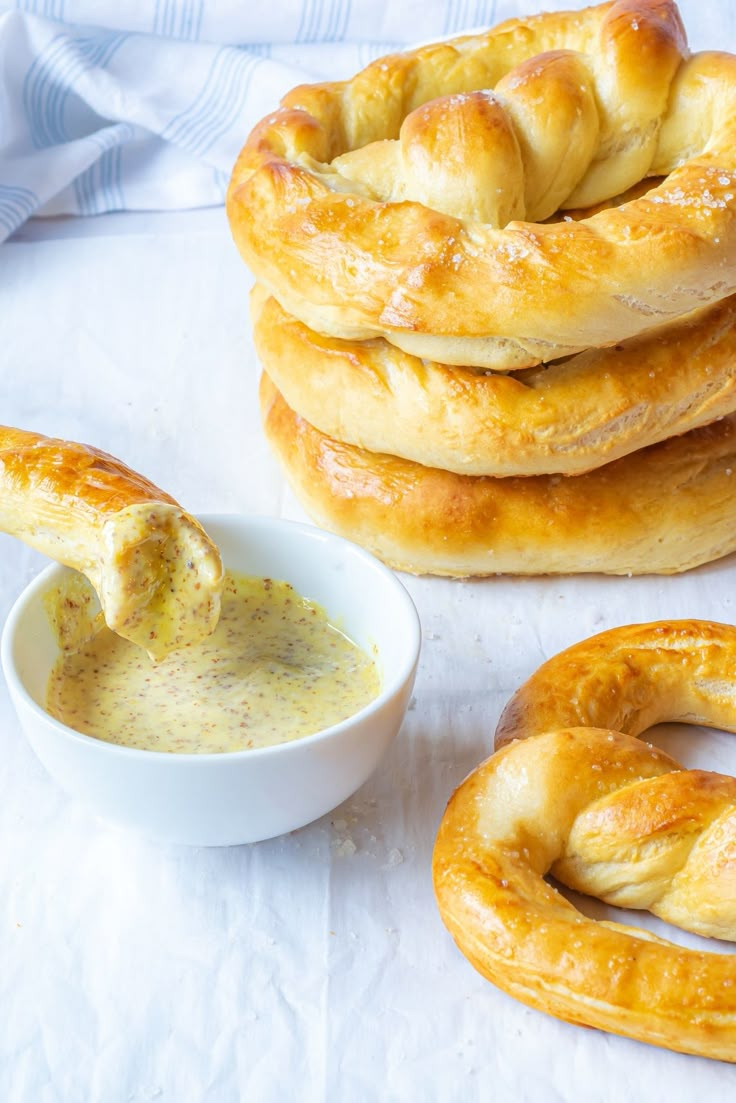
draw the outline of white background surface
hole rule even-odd
[[[615,624],[685,615],[733,621],[734,559],[675,578],[450,581],[405,579],[423,621],[424,645],[413,707],[391,752],[371,781],[332,815],[290,836],[253,846],[214,850],[164,847],[95,819],[61,793],[32,756],[0,687],[0,1098],[11,1103],[193,1101],[444,1101],[462,1100],[566,1101],[734,1099],[736,1069],[563,1024],[514,1002],[479,977],[452,944],[435,911],[430,878],[431,849],[439,819],[453,787],[489,752],[496,719],[510,694],[543,660],[573,641]],[[205,212],[33,223],[0,251],[0,417],[4,422],[98,445],[147,474],[193,511],[245,511],[303,518],[284,486],[260,433],[256,401],[257,365],[250,342],[247,308],[248,274],[234,251],[221,209]],[[736,772],[736,742],[728,735],[676,730],[655,740],[690,764]],[[8,537],[0,537],[0,618],[44,560]],[[675,941],[700,943],[669,930]]]

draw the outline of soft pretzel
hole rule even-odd
[[[180,645],[200,639],[213,631],[219,616],[223,574],[220,554],[199,523],[163,491],[113,457],[87,445],[68,442],[9,427],[0,427],[0,529],[86,576],[96,590],[107,626],[159,658]]]
[[[288,312],[322,334],[351,339],[382,336],[412,354],[443,363],[501,369],[520,368],[635,336],[736,291],[736,57],[718,52],[689,57],[678,13],[672,0],[621,0],[581,11],[541,15],[503,24],[492,31],[377,60],[348,82],[297,87],[253,130],[234,168],[226,204],[235,241],[257,278]],[[540,223],[553,209],[595,205],[649,176],[666,177],[646,194],[585,219]]]
[[[460,475],[342,444],[323,434],[291,410],[265,373],[260,388],[263,429],[297,497],[316,523],[361,544],[395,568],[415,573],[461,576],[501,574],[563,574],[589,572],[616,574],[676,573],[736,550],[736,415],[637,452],[591,472],[574,477],[542,476],[499,479]]]
[[[562,362],[509,375],[428,363],[401,351],[382,339],[360,342],[321,337],[287,314],[258,284],[250,296],[254,340],[261,362],[289,405],[320,431],[338,440],[374,452],[385,452],[429,466],[470,475],[579,474],[669,437],[707,423],[736,410],[736,295],[645,338],[635,338],[607,350],[590,350]]]
[[[432,862],[435,890],[441,915],[461,950],[482,974],[516,998],[558,1017],[680,1051],[736,1062],[736,956],[684,949],[641,929],[586,918],[543,878],[549,872],[569,886],[626,907],[647,909],[686,929],[736,941],[736,778],[685,768],[634,736],[655,722],[672,720],[736,730],[736,628],[694,620],[621,627],[574,646],[541,667],[514,697],[498,725],[496,753],[474,771],[452,797],[439,829]]]

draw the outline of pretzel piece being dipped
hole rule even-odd
[[[736,956],[682,948],[641,929],[586,918],[544,878],[548,871],[566,885],[624,907],[646,909],[689,931],[736,941],[736,778],[686,768],[635,737],[651,725],[667,719],[736,730],[736,628],[708,622],[676,621],[616,628],[572,647],[544,664],[513,697],[499,722],[496,752],[467,778],[450,800],[437,836],[433,860],[435,891],[441,915],[461,950],[483,975],[519,1000],[558,1017],[680,1051],[736,1062]]]
[[[349,81],[297,87],[252,132],[234,168],[226,205],[236,245],[256,277],[289,313],[321,334],[353,340],[381,336],[416,356],[443,363],[507,370],[529,366],[641,334],[736,292],[736,57],[723,53],[689,54],[676,6],[671,0],[618,0],[581,11],[550,13],[505,23],[486,33],[379,59]],[[554,210],[597,205],[648,178],[661,177],[645,194],[582,219],[547,221]]]
[[[254,342],[262,364],[288,404],[317,429],[336,440],[376,453],[386,453],[459,474],[490,476],[580,474],[644,447],[709,422],[736,410],[736,295],[654,333],[602,350],[593,349],[549,366],[508,375],[430,363],[405,353],[383,339],[361,342],[322,337],[286,313],[258,284],[250,295]]]
[[[146,649],[156,659],[182,645],[204,638],[214,630],[219,616],[223,571],[219,552],[197,521],[189,515],[168,495],[118,460],[90,446],[54,439],[14,428],[0,427],[0,529],[86,576],[97,593],[106,623],[111,629]]]
[[[461,475],[384,454],[376,454],[341,443],[321,433],[291,409],[264,372],[259,391],[264,432],[294,492],[314,522],[360,544],[397,570],[459,577],[501,574],[555,574],[588,573],[628,574],[675,573],[736,551],[736,415],[649,447],[581,475],[502,478]]]

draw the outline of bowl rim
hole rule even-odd
[[[307,735],[268,746],[216,752],[172,752],[129,747],[77,731],[55,718],[41,706],[29,692],[19,674],[13,656],[13,646],[28,606],[38,593],[48,587],[52,578],[74,569],[53,561],[40,571],[19,593],[7,614],[0,637],[0,662],[9,690],[42,722],[54,729],[65,739],[91,746],[96,751],[122,756],[133,761],[167,761],[173,763],[203,764],[256,760],[291,753],[297,749],[331,741],[358,723],[362,723],[378,712],[408,683],[412,683],[418,665],[422,635],[420,618],[413,599],[395,572],[358,544],[311,524],[287,519],[233,511],[194,514],[206,530],[208,525],[237,525],[260,530],[285,530],[296,535],[297,539],[317,540],[355,558],[393,591],[392,600],[403,613],[411,640],[406,656],[384,679],[379,694],[365,706],[342,721]]]

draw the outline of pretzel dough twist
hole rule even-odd
[[[166,493],[113,457],[94,448],[8,427],[0,427],[0,529],[86,576],[98,594],[106,623],[111,629],[146,649],[156,659],[178,647],[205,637],[213,631],[219,616],[223,573],[220,553],[199,524]]]
[[[433,857],[435,891],[442,917],[463,953],[491,981],[520,1000],[556,1016],[685,1052],[736,1062],[736,957],[683,949],[642,930],[585,918],[543,878],[549,871],[566,885],[629,908],[645,908],[683,928],[705,935],[736,940],[736,778],[687,769],[634,737],[654,723],[672,720],[736,730],[736,628],[691,620],[616,628],[570,648],[543,665],[515,695],[498,723],[495,755],[479,766],[453,795],[440,826]]]
[[[343,443],[461,474],[494,476],[580,474],[655,443],[713,421],[736,410],[736,296],[652,334],[603,350],[590,350],[546,367],[512,374],[486,373],[422,361],[379,339],[362,343],[320,336],[286,313],[258,284],[251,294],[253,337],[260,360],[288,404],[319,431]]]
[[[382,336],[412,354],[440,362],[508,371],[632,337],[736,291],[736,57],[708,52],[689,58],[677,8],[670,0],[619,0],[580,12],[548,14],[506,23],[488,33],[381,59],[347,82],[297,87],[252,132],[234,168],[226,206],[235,241],[255,275],[287,311],[320,333],[351,340]],[[559,207],[590,206],[622,192],[648,175],[667,178],[643,196],[579,221],[537,222]]]

